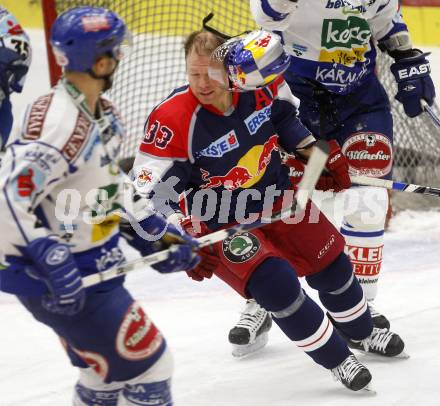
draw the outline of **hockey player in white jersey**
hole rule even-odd
[[[375,74],[376,49],[373,42],[378,41],[380,48],[396,60],[390,68],[397,81],[398,91],[396,97],[402,104],[407,115],[412,118],[422,113],[421,99],[432,105],[435,95],[427,54],[413,48],[407,28],[400,15],[398,0],[374,0],[366,2],[357,0],[328,0],[323,2],[311,0],[250,0],[252,14],[258,24],[281,35],[287,52],[291,55],[292,61],[284,76],[292,91],[301,101],[299,112],[300,120],[318,137],[337,140],[348,160],[351,174],[390,179],[392,175],[393,132],[390,108],[386,94]],[[388,206],[388,195],[384,189],[369,187],[355,187],[346,192],[349,200],[351,193],[356,193],[359,204],[344,216],[341,232],[346,239],[346,249],[368,301],[375,327],[389,328],[390,324],[386,317],[371,305],[377,294],[377,286],[382,263],[384,228]],[[229,340],[234,344],[248,340],[252,344],[253,332],[257,330],[264,318],[260,308],[248,305],[237,326],[230,331]],[[302,167],[302,162],[291,158],[288,163],[294,168]],[[298,174],[301,170],[291,171]],[[248,309],[252,310],[250,317]]]
[[[64,77],[50,92],[34,101],[28,108],[16,139],[8,146],[0,174],[1,195],[0,242],[0,287],[2,291],[14,294],[35,318],[51,328],[59,337],[73,365],[80,368],[80,376],[74,391],[74,406],[95,405],[112,406],[149,404],[171,406],[170,380],[172,372],[172,359],[164,337],[141,307],[123,286],[124,277],[120,277],[85,289],[81,277],[103,271],[124,261],[124,255],[118,245],[120,215],[124,201],[121,191],[122,178],[118,166],[118,155],[124,132],[120,119],[111,102],[100,94],[111,86],[114,73],[129,41],[128,29],[116,13],[103,8],[80,7],[68,10],[57,18],[52,28],[51,42],[58,64],[64,67]],[[145,210],[137,211],[138,224],[150,237],[150,242],[143,239],[126,224],[125,231],[129,236],[128,242],[145,255],[156,250],[158,241],[163,249],[165,236],[179,242],[170,252],[168,259],[155,265],[157,271],[164,273],[193,269],[199,258],[192,251],[198,245],[191,237],[166,223],[164,219]]]

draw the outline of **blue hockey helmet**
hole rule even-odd
[[[22,91],[24,82],[32,59],[32,55],[29,36],[24,31],[14,16],[5,9],[0,6],[0,87],[6,95],[13,91],[18,92]]]
[[[106,55],[119,60],[126,54],[131,45],[131,36],[123,20],[114,11],[99,7],[82,6],[70,9],[59,15],[52,26],[50,40],[57,63],[66,69],[72,71],[86,72],[90,70],[99,57]]]
[[[242,91],[254,90],[268,85],[276,79],[286,71],[290,63],[290,57],[284,50],[280,37],[276,34],[262,30],[257,30],[240,37],[234,37],[217,48],[213,53],[211,57],[213,63],[210,64],[209,75],[215,80],[219,81],[221,85],[226,86],[231,90]],[[218,62],[220,62],[224,70],[226,70],[227,76],[232,85],[225,83],[222,79],[225,75],[218,71]]]

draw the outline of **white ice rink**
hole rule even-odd
[[[226,334],[236,321],[243,302],[231,289],[216,279],[201,283],[192,282],[183,274],[160,275],[151,270],[140,271],[128,277],[127,285],[166,336],[175,357],[175,373],[172,387],[176,406],[395,406],[440,406],[440,212],[402,212],[392,220],[386,239],[383,271],[376,306],[390,318],[393,330],[399,333],[406,342],[406,348],[411,357],[407,360],[387,360],[359,354],[359,359],[368,366],[373,375],[373,383],[378,395],[350,392],[332,380],[329,372],[317,366],[285,337],[276,326],[272,329],[268,346],[258,354],[241,360],[232,358]],[[71,404],[71,392],[77,376],[76,370],[71,367],[56,336],[46,327],[35,322],[27,312],[18,305],[13,296],[0,293],[0,406],[67,406]],[[40,33],[34,33],[34,62],[25,93],[15,99],[18,109],[35,96],[48,90],[48,82],[44,62],[46,57]],[[440,92],[440,48],[430,57],[437,88]]]

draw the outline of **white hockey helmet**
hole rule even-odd
[[[284,50],[280,37],[276,34],[262,30],[255,30],[243,36],[232,38],[217,48],[211,55],[211,62],[209,68],[209,76],[220,84],[221,87],[234,91],[245,91],[254,90],[266,86],[272,82],[285,72],[290,63],[290,57]]]

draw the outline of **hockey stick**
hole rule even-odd
[[[440,128],[440,117],[436,114],[431,106],[429,106],[427,102],[423,99],[421,99],[421,104],[423,109],[430,117],[435,124],[436,126]]]
[[[388,180],[368,177],[366,176],[350,176],[352,183],[360,185],[381,187],[387,189],[410,193],[414,193],[433,196],[440,197],[440,188],[436,188],[401,182],[396,182],[392,180]]]
[[[201,248],[221,241],[237,233],[247,231],[258,228],[270,223],[276,222],[284,218],[287,218],[305,209],[308,199],[313,190],[326,163],[329,152],[328,144],[324,141],[319,140],[315,145],[305,168],[303,177],[298,186],[298,190],[291,206],[276,212],[270,216],[262,216],[257,221],[247,224],[238,224],[226,229],[216,231],[201,237],[197,239]],[[170,248],[149,255],[109,269],[105,271],[87,276],[83,278],[83,287],[89,287],[108,280],[127,274],[136,269],[150,266],[167,259]]]

